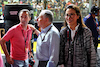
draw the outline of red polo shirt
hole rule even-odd
[[[10,28],[4,36],[3,35],[4,40],[9,41],[10,39],[11,45],[11,50],[10,48],[11,52],[10,50],[11,54],[11,57],[16,60],[26,60],[28,57],[28,53],[29,43],[32,35],[32,31],[28,25],[27,30],[23,30],[21,26],[21,24],[17,24],[19,25],[16,25]],[[26,43],[25,41],[26,39]]]

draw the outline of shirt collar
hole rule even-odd
[[[21,30],[24,30],[21,25],[21,23],[19,23],[19,26]],[[30,25],[27,25],[27,30],[26,31],[30,30],[32,29],[28,26]]]
[[[80,24],[78,24],[75,28],[75,32],[77,30]],[[73,31],[70,27],[68,24],[68,28]]]
[[[53,24],[50,24],[50,25],[43,29],[41,29],[41,32],[47,32],[48,30]]]

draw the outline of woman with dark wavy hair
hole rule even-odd
[[[96,67],[96,56],[95,47],[94,49],[92,34],[89,28],[87,28],[83,22],[81,15],[80,10],[78,7],[78,6],[72,4],[68,6],[67,6],[65,10],[65,26],[62,30],[61,28],[60,35],[60,49],[59,60],[59,64],[58,62],[59,67]]]

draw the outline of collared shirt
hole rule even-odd
[[[26,60],[28,58],[28,54],[29,42],[31,38],[32,34],[32,31],[30,27],[27,27],[27,30],[23,30],[23,27],[22,29],[21,24],[17,24],[19,25],[16,25],[10,28],[4,36],[3,35],[4,40],[9,41],[10,39],[11,45],[11,57],[16,60]],[[26,40],[26,46],[25,43],[25,38]]]
[[[48,61],[47,66],[48,67],[56,67],[57,63],[58,63],[59,55],[59,49],[60,37],[59,32],[56,27],[52,24],[50,25],[44,29],[42,29],[40,34],[39,35],[37,39],[37,43],[36,54],[38,60],[41,61]],[[50,28],[51,26],[51,30]],[[45,36],[45,38],[43,37]],[[44,38],[44,41],[43,39]]]
[[[69,25],[67,26],[70,28],[71,32],[71,39],[73,40],[74,37],[77,30],[79,26],[79,23],[75,28],[75,30],[72,30]]]

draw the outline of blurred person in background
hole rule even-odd
[[[94,45],[95,47],[96,52],[97,51],[98,41],[99,32],[98,34],[99,28],[98,30],[99,23],[97,19],[96,20],[96,16],[100,15],[99,14],[99,7],[95,6],[92,6],[91,9],[91,13],[89,13],[85,18],[84,16],[84,20],[83,18],[85,24],[92,32]]]
[[[3,64],[3,59],[1,54],[1,50],[0,53],[0,67],[4,67]]]

